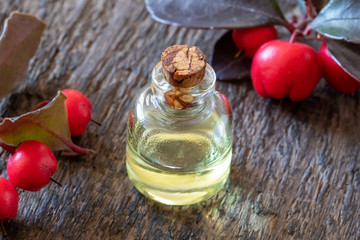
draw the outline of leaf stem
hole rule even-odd
[[[284,26],[287,28],[290,33],[293,33],[296,29],[294,25],[286,21]]]
[[[312,30],[310,26],[307,26],[302,33],[305,37],[306,36],[310,35],[311,31]]]
[[[303,14],[302,18],[298,25],[297,24],[297,29],[303,30],[307,27],[308,23],[312,21],[313,20],[309,19],[307,14],[305,14],[307,13]]]
[[[48,128],[42,124],[38,122],[31,119],[28,120],[28,121],[38,126],[46,131],[52,135],[57,138],[61,141],[66,145],[73,151],[79,155],[87,155],[96,152],[91,149],[82,148],[76,145],[59,134]]]
[[[313,20],[316,16],[316,14],[314,10],[313,5],[311,0],[305,0],[306,11],[307,15],[311,17]]]
[[[1,147],[6,151],[11,154],[14,154],[16,150],[16,148],[12,146],[7,144],[0,140],[0,147]]]
[[[291,19],[291,24],[295,25],[296,23],[297,25],[298,19],[296,15],[295,15],[293,15]]]
[[[34,111],[45,106],[49,103],[51,102],[49,100],[45,100],[46,101],[39,102],[36,106],[35,104],[34,108],[31,110]]]

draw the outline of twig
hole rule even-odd
[[[292,43],[295,41],[296,37],[300,34],[302,34],[302,32],[300,30],[296,29],[292,34],[290,39],[289,42]]]
[[[285,25],[284,25],[288,30],[290,33],[293,33],[296,29],[294,25],[288,22],[287,21]]]
[[[314,7],[311,0],[305,0],[306,11],[307,15],[311,17],[313,20],[316,16],[316,12],[314,11]]]
[[[91,122],[95,123],[96,125],[101,126],[101,123],[93,119],[91,119]]]
[[[60,183],[56,180],[51,177],[50,176],[50,180],[55,183],[59,186],[62,187],[62,184]]]

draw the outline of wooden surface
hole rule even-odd
[[[229,180],[224,189],[213,199],[188,207],[167,207],[147,199],[137,192],[127,177],[125,165],[125,149],[127,110],[131,99],[141,87],[148,83],[151,70],[159,59],[162,50],[175,43],[197,45],[207,56],[211,55],[213,45],[223,32],[217,31],[191,30],[163,25],[153,21],[147,12],[142,0],[78,0],[74,1],[38,0],[0,0],[0,24],[14,10],[35,14],[48,24],[37,52],[30,65],[27,80],[18,91],[0,102],[1,117],[14,116],[28,111],[39,101],[52,98],[58,89],[74,88],[84,92],[94,105],[93,118],[103,123],[101,127],[90,124],[86,133],[74,140],[77,144],[96,150],[97,154],[82,158],[58,157],[58,170],[53,177],[64,184],[61,188],[52,183],[37,193],[21,191],[18,214],[10,223],[5,223],[9,236],[1,239],[360,239],[360,144],[360,92],[350,95],[339,94],[326,85],[323,79],[310,98],[300,103],[293,103],[287,100],[263,99],[256,94],[249,80],[232,83],[218,82],[217,86],[228,98],[233,108],[235,120],[233,159]],[[5,163],[8,155],[3,152],[0,163],[0,175],[7,178]]]

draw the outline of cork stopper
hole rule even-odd
[[[195,86],[199,84],[202,80],[205,74],[206,62],[206,58],[203,52],[195,46],[191,47],[191,48],[187,45],[172,45],[162,52],[161,59],[162,64],[164,73],[166,79],[172,86],[182,88],[187,88]]]

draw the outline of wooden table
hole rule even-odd
[[[326,85],[323,79],[310,98],[300,103],[293,103],[288,100],[263,99],[256,94],[250,80],[235,82],[218,82],[217,87],[229,98],[235,117],[233,159],[229,181],[221,192],[211,200],[187,207],[169,207],[154,202],[142,196],[134,187],[127,176],[125,164],[125,147],[127,112],[130,101],[143,85],[149,83],[151,70],[157,62],[163,49],[170,45],[177,43],[196,45],[210,57],[215,42],[224,32],[185,29],[160,24],[151,19],[142,0],[78,0],[74,1],[36,0],[1,0],[0,5],[0,24],[14,10],[35,14],[48,24],[37,52],[30,65],[27,80],[18,91],[0,102],[1,116],[15,116],[30,110],[37,102],[54,97],[58,89],[75,88],[85,93],[93,103],[93,119],[102,122],[101,128],[91,123],[85,134],[73,140],[79,145],[96,150],[96,154],[80,158],[58,157],[58,170],[53,177],[63,183],[62,189],[53,183],[38,192],[20,191],[19,214],[9,223],[4,223],[9,236],[1,239],[338,239],[360,239],[360,123],[360,92],[350,95],[339,94]],[[5,161],[9,156],[3,152],[0,167],[1,176],[7,177]]]

